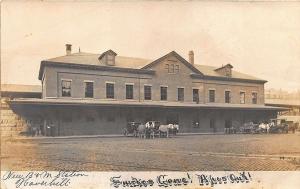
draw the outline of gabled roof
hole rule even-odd
[[[217,68],[213,66],[202,65],[194,64],[196,68],[200,71],[206,76],[213,77],[226,78],[228,78],[223,75],[217,72],[216,70]],[[232,70],[232,74],[231,78],[240,79],[254,80],[265,81],[263,80],[253,76],[236,71]]]
[[[100,59],[106,54],[113,54],[115,56],[118,54],[116,53],[110,49],[109,50],[103,53],[99,56],[99,60]]]
[[[106,68],[110,70],[128,70],[135,71],[139,73],[143,73],[152,70],[148,69],[150,68],[164,59],[170,56],[174,56],[193,71],[194,71],[196,76],[201,78],[205,77],[209,79],[227,80],[229,78],[217,72],[219,68],[212,66],[203,65],[195,64],[191,64],[177,53],[173,51],[169,53],[153,61],[153,60],[139,58],[120,56],[115,56],[115,65],[111,66],[103,64],[99,61],[99,57],[104,54],[97,54],[81,52],[49,59],[45,60],[41,62],[39,77],[40,81],[42,79],[43,69],[45,65],[50,65],[65,66],[69,65],[72,66],[76,66],[79,68],[87,68],[94,69],[101,68]],[[249,81],[262,83],[266,82],[266,81],[247,74],[246,74],[232,70],[232,74],[229,80],[235,81],[239,80],[244,81]],[[105,52],[111,51],[114,53],[111,49]],[[232,65],[228,64],[223,67]]]
[[[115,66],[109,66],[105,64],[102,64],[99,60],[99,58],[101,54],[87,53],[83,52],[79,52],[77,53],[71,53],[73,54],[58,57],[44,60],[41,63],[38,77],[41,81],[43,73],[43,70],[46,65],[51,65],[51,66],[55,65],[60,66],[68,66],[82,68],[98,69],[103,69],[108,68],[106,69],[123,70],[129,70],[134,71],[132,70],[142,71],[143,73],[148,70],[140,70],[143,66],[151,62],[151,60],[144,59],[140,58],[127,57],[123,56],[116,56],[115,59]]]
[[[103,54],[96,54],[90,53],[80,52],[78,53],[74,53],[70,55],[62,56],[45,60],[43,60],[48,62],[67,63],[78,64],[91,65],[99,65],[108,66],[104,64],[101,64],[98,58]],[[129,57],[121,56],[116,56],[115,59],[115,66],[113,67],[130,68],[135,68],[139,69],[143,67],[145,65],[151,62],[151,60],[144,59],[140,58]]]
[[[177,58],[178,60],[184,64],[189,68],[196,73],[203,75],[203,74],[190,63],[187,61],[177,53],[175,51],[171,51],[171,52],[163,56],[148,64],[141,68],[143,69],[147,69],[152,67],[160,62],[164,59],[168,57],[173,56]]]
[[[227,64],[219,68],[215,69],[215,71],[217,71],[224,68],[229,67],[229,68],[233,68],[234,67],[230,64]]]

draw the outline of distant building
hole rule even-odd
[[[286,99],[266,99],[266,102],[265,102],[267,106],[275,106],[280,107],[287,108],[287,110],[278,112],[278,118],[281,119],[286,119],[286,120],[291,122],[300,124],[300,100]]]
[[[173,51],[155,60],[118,56],[116,52],[109,50],[100,54],[95,54],[80,52],[71,54],[71,45],[66,46],[67,55],[42,61],[40,65],[39,75],[42,85],[42,98],[16,98],[8,101],[16,114],[35,121],[29,127],[36,128],[44,135],[62,136],[66,135],[121,134],[127,122],[132,121],[145,123],[146,121],[155,120],[165,124],[176,123],[180,125],[180,132],[223,132],[226,127],[238,127],[247,122],[257,122],[276,117],[278,111],[284,108],[265,106],[264,97],[264,85],[266,81],[249,75],[234,71],[232,65],[228,64],[218,68],[212,66],[200,65],[195,63],[193,51],[189,52],[189,62]]]
[[[278,113],[278,118],[282,119],[286,119],[288,121],[300,124],[300,91],[294,92],[289,92],[279,89],[267,89],[265,95],[265,104],[268,106],[274,106],[287,108],[287,110],[286,111],[282,111]]]
[[[16,136],[23,132],[26,133],[28,130],[33,121],[31,120],[37,120],[36,118],[34,119],[31,118],[26,116],[26,112],[30,111],[30,110],[18,108],[20,113],[19,115],[17,112],[13,111],[12,107],[8,104],[9,100],[15,99],[18,98],[41,98],[42,91],[41,86],[35,85],[24,85],[6,84],[2,84],[1,87],[1,109],[0,113],[1,121],[1,136]],[[38,124],[40,124],[42,120],[40,120]]]
[[[265,99],[277,99],[290,100],[295,101],[300,100],[300,89],[296,92],[290,92],[280,89],[276,89],[270,88],[272,89],[266,89],[265,92]]]

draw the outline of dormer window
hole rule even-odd
[[[101,64],[102,64],[110,66],[114,66],[115,64],[115,56],[117,55],[114,51],[110,50],[107,51],[101,54],[99,58],[98,58]]]
[[[110,65],[114,65],[115,63],[115,56],[111,54],[108,54],[107,57],[107,64]]]
[[[215,69],[215,71],[222,75],[227,77],[231,77],[232,75],[232,70],[233,66],[230,64],[226,64],[226,65],[219,68]]]

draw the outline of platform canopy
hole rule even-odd
[[[239,104],[217,103],[204,103],[206,104],[201,103],[197,104],[197,103],[170,102],[154,101],[147,101],[121,100],[123,101],[117,100],[113,100],[91,99],[61,99],[55,98],[47,99],[25,98],[20,98],[18,99],[14,99],[7,102],[13,105],[27,105],[62,106],[66,106],[70,105],[75,106],[105,106],[140,107],[150,107],[173,108],[190,108],[213,109],[232,109],[255,110],[261,110],[280,111],[284,111],[289,110],[288,108],[272,106],[261,105],[255,104]]]
[[[286,107],[300,107],[300,100],[298,99],[266,99],[265,102],[269,107],[269,105],[271,106]]]

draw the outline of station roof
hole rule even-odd
[[[39,77],[41,80],[41,71],[44,65],[48,63],[56,63],[57,65],[62,64],[68,64],[74,66],[78,65],[82,65],[89,66],[87,65],[104,67],[121,68],[134,69],[139,70],[144,69],[147,65],[151,64],[156,61],[171,54],[177,56],[178,56],[182,59],[187,62],[187,61],[174,51],[172,51],[164,56],[159,58],[155,60],[151,60],[147,59],[130,57],[120,56],[115,56],[115,66],[110,66],[106,65],[99,62],[99,58],[102,54],[96,54],[83,52],[73,53],[72,54],[58,57],[49,59],[42,61]],[[205,76],[212,77],[225,78],[229,78],[217,72],[218,67],[210,66],[205,65],[193,64],[192,67],[201,73]],[[253,76],[236,71],[232,70],[232,74],[230,78],[237,79],[250,80],[262,82],[268,82]]]
[[[99,58],[102,54],[96,54],[90,53],[80,52],[78,53],[74,53],[69,55],[63,56],[58,57],[45,60],[45,61],[61,63],[79,64],[90,65],[100,65]],[[139,69],[143,67],[145,65],[153,61],[146,59],[129,57],[121,56],[116,56],[115,59],[115,66],[113,67],[128,68],[135,68]],[[101,66],[107,66],[109,65],[101,64]]]
[[[46,106],[53,105],[66,106],[70,105],[75,106],[115,106],[138,107],[150,107],[173,108],[186,108],[221,109],[232,109],[255,110],[271,110],[278,111],[287,110],[287,108],[270,106],[261,105],[253,104],[241,104],[209,103],[203,104],[175,102],[150,101],[136,101],[132,100],[128,101],[124,100],[121,101],[117,100],[113,100],[91,99],[60,99],[56,98],[46,99],[23,98],[16,99],[10,100],[10,104],[37,105],[48,105]]]

